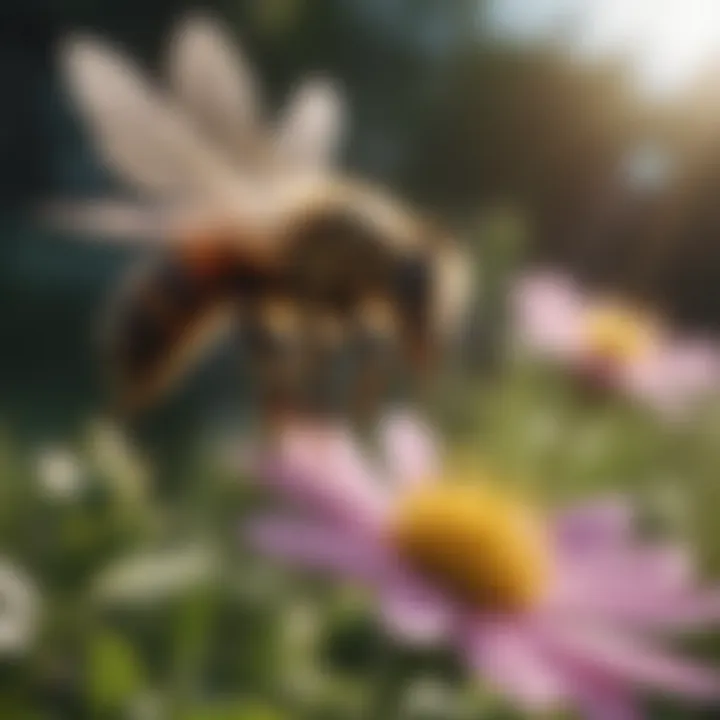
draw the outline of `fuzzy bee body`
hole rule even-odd
[[[275,137],[258,127],[246,65],[215,22],[192,17],[179,30],[171,53],[173,86],[182,102],[175,106],[149,85],[140,71],[124,56],[96,40],[80,39],[65,47],[64,64],[69,85],[108,163],[161,207],[174,207],[173,212],[156,213],[147,228],[163,238],[157,259],[125,282],[116,300],[105,333],[105,347],[119,406],[129,410],[141,409],[166,392],[224,325],[241,323],[250,355],[269,403],[296,402],[312,383],[308,378],[328,379],[330,359],[350,340],[364,337],[376,345],[393,338],[413,367],[426,366],[430,348],[442,330],[455,323],[467,297],[467,267],[456,244],[379,190],[331,173],[327,167],[337,140],[341,106],[335,90],[325,82],[311,81],[300,89]],[[123,232],[143,226],[138,215],[112,211],[74,214],[75,225],[103,231],[103,218]],[[183,107],[190,104],[229,142],[225,154],[186,119]],[[367,403],[380,373],[377,359],[366,362],[356,384]],[[247,168],[233,153],[242,151]]]
[[[432,267],[429,244],[389,243],[383,229],[358,216],[355,206],[340,207],[333,203],[296,210],[275,232],[280,238],[265,245],[277,248],[272,256],[260,257],[246,250],[241,237],[198,234],[177,247],[160,254],[143,272],[130,277],[115,302],[105,348],[122,407],[142,408],[165,390],[194,356],[192,351],[209,342],[209,333],[218,317],[242,324],[249,355],[266,375],[266,385],[282,386],[281,375],[299,371],[318,351],[315,345],[339,345],[347,334],[357,337],[362,332],[369,339],[398,334],[417,351],[427,329]],[[285,363],[285,373],[273,367]],[[290,393],[286,377],[284,392]]]

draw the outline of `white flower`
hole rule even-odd
[[[43,495],[52,500],[70,500],[76,498],[80,493],[84,485],[85,473],[76,455],[69,450],[61,447],[48,447],[38,453],[36,464],[36,474],[39,487]]]
[[[18,567],[6,558],[0,558],[0,655],[11,655],[21,652],[30,646],[34,640],[37,627],[39,608],[39,594],[32,580]]]
[[[96,597],[103,601],[125,603],[150,603],[177,595],[207,583],[217,576],[219,569],[215,555],[210,548],[201,545],[166,551],[147,552],[120,560],[106,569],[96,580],[94,587]]]

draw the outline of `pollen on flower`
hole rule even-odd
[[[479,485],[440,484],[427,486],[414,491],[401,500],[391,526],[391,541],[405,560],[464,602],[484,609],[510,612],[529,608],[540,600],[547,587],[550,573],[550,547],[544,533],[543,522],[527,506],[515,499]]]
[[[637,311],[617,303],[604,303],[588,312],[584,324],[584,333],[587,347],[593,355],[615,361],[631,360],[644,354],[656,341],[657,329],[652,319]]]

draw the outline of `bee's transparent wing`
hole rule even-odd
[[[276,132],[275,145],[278,162],[289,169],[310,170],[320,170],[330,168],[334,163],[345,134],[346,114],[345,99],[339,86],[328,78],[310,78],[301,83],[292,95]]]
[[[92,239],[119,241],[130,243],[146,243],[169,242],[177,236],[172,229],[180,225],[187,213],[173,207],[143,205],[127,201],[107,199],[88,201],[68,201],[56,200],[34,208],[35,216],[46,225],[58,231],[76,234]]]
[[[339,87],[327,78],[308,79],[296,89],[274,134],[264,127],[263,108],[260,87],[249,63],[223,23],[204,15],[194,14],[185,18],[178,26],[171,41],[169,56],[169,73],[173,90],[188,109],[225,149],[247,169],[269,163],[282,170],[325,168],[332,165],[343,135],[345,120],[345,102]]]
[[[87,37],[77,37],[66,40],[61,49],[61,60],[69,90],[89,124],[100,151],[108,163],[127,181],[157,196],[202,196],[222,194],[239,182],[237,174],[219,153],[203,139],[181,112],[150,86],[133,62],[103,42]]]
[[[168,61],[168,73],[173,90],[184,105],[198,120],[202,127],[212,135],[224,149],[231,151],[235,160],[249,162],[263,143],[261,92],[249,63],[227,29],[219,21],[200,14],[193,14],[181,21],[171,39]]]

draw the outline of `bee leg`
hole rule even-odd
[[[409,384],[404,390],[409,396],[415,398],[423,405],[433,405],[438,384],[440,367],[438,347],[428,335],[421,329],[409,329],[403,340],[404,351],[403,355],[410,371],[406,374]]]
[[[351,403],[351,413],[358,422],[364,425],[375,418],[383,398],[387,393],[391,374],[389,366],[390,362],[388,357],[390,353],[388,348],[383,341],[373,338],[369,340],[365,337],[360,342],[364,346],[361,352],[360,367],[354,381],[353,393]]]
[[[305,398],[304,409],[311,415],[323,417],[335,415],[342,410],[342,382],[346,364],[345,357],[347,349],[345,345],[345,333],[341,318],[325,313],[318,313],[309,318],[307,329],[306,359],[304,384],[305,388]]]
[[[297,410],[302,386],[303,358],[302,326],[299,314],[290,303],[279,299],[272,299],[255,308],[246,322],[245,333],[251,361],[253,377],[257,379],[258,400],[264,416],[272,426],[283,422]]]
[[[393,377],[397,357],[396,328],[395,318],[390,305],[382,300],[373,300],[365,303],[359,309],[356,338],[357,370],[352,384],[351,413],[362,424],[374,418]]]

